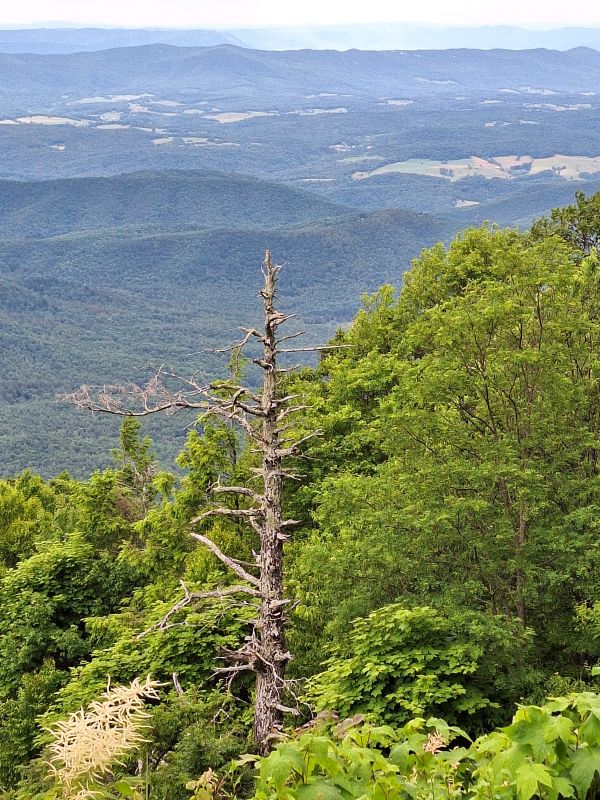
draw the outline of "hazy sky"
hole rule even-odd
[[[101,0],[94,2],[87,0],[0,0],[0,25],[15,25],[57,21],[90,25],[94,24],[145,27],[229,27],[377,22],[418,22],[448,24],[517,24],[544,27],[571,25],[600,26],[600,4],[592,0],[458,0],[420,0],[414,3],[407,0]]]

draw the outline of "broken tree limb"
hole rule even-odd
[[[254,576],[249,573],[234,559],[224,554],[214,542],[204,535],[192,532],[192,537],[203,544],[208,549],[223,563],[236,574],[253,586],[260,587],[260,581]]]
[[[247,487],[224,485],[216,485],[210,488],[210,494],[236,494],[250,498],[252,500],[259,505],[264,504],[264,496],[257,493]]]

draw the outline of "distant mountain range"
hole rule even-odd
[[[223,31],[207,30],[118,29],[90,28],[39,28],[15,30],[0,28],[0,52],[14,53],[63,54],[87,51],[94,51],[120,47],[132,47],[153,44],[168,44],[176,46],[211,46],[221,44],[237,44],[245,47],[244,42],[233,35]]]
[[[235,44],[250,48],[270,50],[305,49],[303,48],[346,50],[354,48],[368,50],[474,48],[479,49],[534,49],[541,48],[565,50],[583,46],[600,50],[600,28],[569,27],[546,30],[535,30],[509,26],[457,27],[391,23],[385,24],[300,27],[279,27],[229,30],[179,29],[62,28],[0,29],[0,52],[54,54],[153,44],[168,44],[178,46],[210,46],[220,44]]]
[[[398,286],[402,273],[419,250],[483,220],[520,225],[553,206],[572,201],[574,191],[599,189],[600,51],[584,46],[567,51],[483,49],[367,51],[303,50],[269,51],[240,46],[237,34],[185,31],[177,41],[152,43],[161,32],[144,31],[142,44],[134,31],[86,31],[86,51],[71,53],[0,53],[0,285],[0,326],[3,366],[0,382],[0,463],[7,475],[27,466],[51,475],[66,467],[82,474],[105,462],[115,439],[115,425],[56,405],[55,394],[88,382],[142,380],[162,363],[215,376],[226,367],[204,350],[234,340],[238,323],[254,323],[257,270],[266,246],[286,267],[281,285],[283,307],[295,310],[310,342],[324,341],[355,314],[361,295],[388,281]],[[178,449],[191,418],[176,418],[174,436],[158,434],[160,452],[166,459]],[[544,170],[518,175],[505,171],[527,155],[527,163],[543,158]],[[60,30],[39,41],[60,43]],[[70,47],[83,40],[70,28]]]
[[[17,103],[23,108],[34,103],[82,99],[105,94],[135,94],[169,92],[216,102],[226,97],[228,102],[276,104],[281,98],[342,95],[416,98],[472,91],[482,92],[527,86],[562,92],[595,91],[600,88],[600,52],[590,48],[578,48],[563,52],[540,49],[520,51],[499,50],[387,51],[327,51],[305,50],[274,52],[245,49],[229,44],[212,47],[179,47],[155,43],[151,45],[60,55],[20,54],[0,54],[0,101]]]
[[[600,28],[571,27],[546,30],[534,30],[509,26],[453,27],[390,23],[384,24],[310,27],[298,28],[293,27],[245,29],[228,32],[247,46],[260,49],[276,50],[310,48],[315,49],[407,50],[464,48],[487,49],[534,49],[541,48],[565,50],[583,46],[600,50]]]

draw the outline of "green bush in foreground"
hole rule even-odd
[[[361,723],[361,717],[345,721],[331,732],[312,730],[281,744],[268,757],[256,762],[257,779],[254,800],[388,800],[399,798],[434,800],[468,797],[477,800],[531,800],[534,796],[546,800],[571,797],[581,800],[594,797],[600,769],[600,694],[585,692],[552,699],[544,706],[525,706],[518,709],[510,725],[480,737],[472,743],[464,731],[435,718],[413,720],[398,730],[388,726],[372,727]]]

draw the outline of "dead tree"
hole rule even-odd
[[[286,604],[283,588],[284,546],[295,520],[283,518],[283,484],[286,479],[299,479],[290,470],[290,464],[301,452],[302,445],[320,432],[314,432],[297,440],[287,439],[291,416],[304,408],[295,396],[281,393],[281,375],[293,369],[279,366],[280,357],[288,354],[331,349],[327,347],[282,347],[282,343],[300,336],[303,332],[279,337],[279,328],[296,315],[281,313],[275,305],[279,266],[274,265],[267,250],[262,266],[263,286],[260,293],[263,303],[264,329],[242,328],[243,338],[233,346],[216,352],[241,351],[251,342],[260,344],[260,355],[251,359],[262,371],[262,387],[257,391],[226,381],[203,385],[194,377],[184,380],[164,368],[145,386],[106,386],[99,389],[83,386],[75,393],[61,398],[93,412],[142,416],[162,411],[173,413],[181,409],[196,409],[236,424],[260,453],[261,465],[255,469],[258,490],[246,486],[218,485],[211,488],[212,495],[236,495],[243,500],[242,507],[212,506],[192,520],[192,536],[212,553],[238,577],[239,584],[205,592],[191,592],[184,586],[184,597],[165,617],[157,627],[167,628],[172,618],[190,603],[210,598],[242,597],[256,604],[257,608],[251,631],[240,648],[226,653],[230,664],[216,671],[228,676],[229,684],[242,671],[251,671],[256,675],[254,737],[260,753],[267,753],[282,727],[284,713],[296,710],[286,706],[286,665],[292,657],[285,642]],[[260,547],[253,563],[243,562],[227,555],[207,536],[193,529],[200,523],[217,515],[246,521],[258,536]],[[166,385],[179,379],[181,388],[174,390]]]

